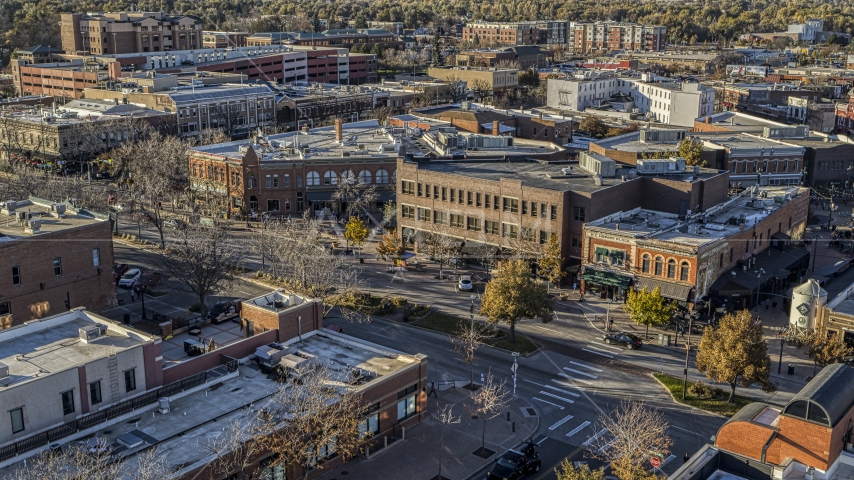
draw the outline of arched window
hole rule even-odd
[[[338,183],[338,178],[337,174],[333,171],[327,171],[324,175],[324,185],[337,185]]]
[[[396,184],[396,178],[397,180],[396,174],[396,170],[393,170],[391,176],[391,181]]]
[[[253,173],[252,175],[251,172],[247,177],[247,188],[252,189],[257,188],[258,183],[256,178]]]
[[[644,254],[642,258],[642,273],[647,273],[647,275],[650,271],[650,255],[648,254]]]
[[[688,281],[689,273],[689,263],[687,262],[682,262],[680,272],[680,280],[683,281]]]
[[[670,278],[675,278],[676,270],[676,261],[673,259],[669,259],[668,262],[667,273],[667,277]]]
[[[371,184],[372,182],[372,175],[370,171],[366,170],[362,170],[359,174],[359,183],[362,184]]]
[[[655,260],[655,267],[654,274],[658,276],[662,275],[663,267],[663,261],[662,257],[656,257]]]
[[[342,184],[346,183],[351,185],[355,183],[355,177],[351,170],[344,170],[341,174],[341,182]]]
[[[376,183],[379,184],[385,184],[389,183],[389,176],[388,172],[384,169],[381,169],[377,171],[376,176]]]
[[[320,184],[320,177],[318,173],[314,171],[311,171],[306,174],[306,182],[307,186],[319,186]]]

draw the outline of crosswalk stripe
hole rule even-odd
[[[570,361],[570,365],[571,364],[591,370],[599,372],[602,372],[602,369],[596,368],[586,364],[579,362],[574,361]]]
[[[600,437],[607,432],[608,432],[608,428],[604,428],[598,432],[592,437],[591,437],[586,441],[583,444],[585,447],[596,441]]]
[[[564,394],[570,395],[576,397],[580,397],[580,395],[575,393],[564,390],[550,385],[540,385],[544,388],[545,388],[560,392]]]
[[[574,373],[577,374],[585,376],[589,378],[595,379],[599,378],[595,375],[573,369],[567,367],[563,367],[563,369]]]
[[[562,376],[571,380],[590,385],[594,384],[593,383],[586,380],[579,379],[563,373],[559,373],[558,375]]]
[[[539,393],[546,396],[560,400],[570,403],[574,403],[574,400],[572,400],[553,394],[544,391],[540,391]]]
[[[573,418],[573,415],[568,415],[555,423],[549,427],[549,430],[554,430]]]
[[[585,421],[577,427],[565,435],[568,437],[571,437],[579,432],[589,425],[590,425],[590,421]]]
[[[622,352],[623,350],[622,348],[606,344],[598,344],[594,345],[592,344],[588,344],[588,346],[595,349],[596,348],[605,348],[614,350],[618,352]]]
[[[556,383],[561,386],[571,388],[575,388],[583,391],[584,389],[585,388],[575,385],[569,384],[561,380],[555,379],[551,379],[551,382]]]
[[[536,400],[542,402],[556,407],[560,409],[561,410],[562,410],[566,407],[544,400],[537,397],[532,397],[532,400]]]
[[[674,455],[669,455],[664,461],[662,464],[662,466],[666,465],[668,463],[672,460],[676,458],[676,456]]]
[[[600,447],[597,451],[597,453],[602,453],[610,447],[616,440],[616,438],[615,438]]]
[[[601,351],[593,350],[586,348],[582,348],[583,351],[587,351],[587,352],[610,358],[614,358],[614,356],[603,352]]]

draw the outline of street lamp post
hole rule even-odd
[[[812,260],[811,271],[814,272],[815,270],[816,253],[817,249],[817,243],[816,239],[818,239],[822,238],[821,235],[814,235],[811,240],[813,244],[813,256]]]
[[[693,318],[690,314],[689,317],[688,336],[686,344],[686,352],[684,372],[683,386],[682,399],[685,400],[686,396],[688,375],[689,357],[691,343],[690,342],[690,337],[692,325]]]
[[[520,354],[516,352],[512,352],[513,360],[513,364],[511,368],[513,375],[513,395],[516,396],[517,375],[518,365],[517,360]]]
[[[143,286],[138,288],[139,295],[141,299],[142,303],[142,320],[147,320],[147,315],[145,305],[144,294],[145,286]]]
[[[607,305],[606,313],[605,328],[606,331],[610,331],[610,307],[612,303],[612,299],[608,298],[606,301]]]
[[[785,341],[785,338],[780,337],[780,345],[781,345],[779,358],[778,367],[778,374],[781,374],[782,363],[783,353],[783,349]]]

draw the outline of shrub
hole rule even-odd
[[[201,311],[201,305],[198,303],[194,303],[196,304],[191,305],[188,309],[189,312],[200,313]]]
[[[389,300],[391,304],[392,307],[396,308],[400,308],[406,305],[407,301],[404,297],[398,296],[394,297],[391,297]]]
[[[713,388],[707,384],[703,382],[698,380],[690,385],[688,388],[688,393],[693,396],[699,398],[709,398],[714,397],[715,393]]]

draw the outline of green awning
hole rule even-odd
[[[586,282],[596,284],[616,287],[626,289],[628,288],[631,281],[630,277],[623,276],[608,272],[603,272],[601,271],[588,269],[583,273],[583,278]]]
[[[608,255],[608,251],[606,248],[600,247],[596,247],[594,251],[595,254],[598,255]]]

